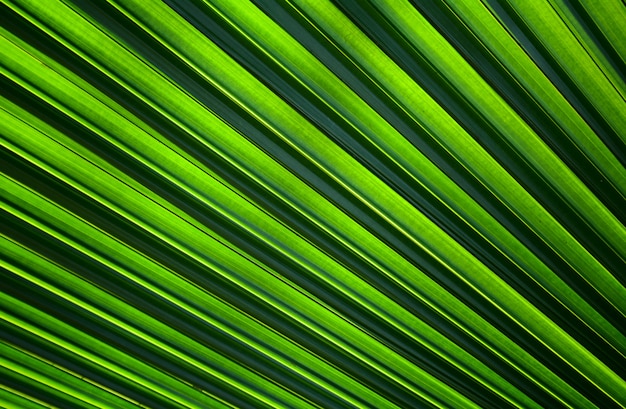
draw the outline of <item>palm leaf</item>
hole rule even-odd
[[[7,407],[408,407],[624,407],[626,403],[626,228],[626,81],[626,10],[621,1],[447,1],[277,1],[4,0],[1,7],[0,223],[0,405]]]

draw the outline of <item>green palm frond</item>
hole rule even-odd
[[[0,144],[0,406],[10,408],[401,407],[617,408],[626,406],[626,6],[619,0],[332,1],[328,0],[3,0],[0,9]]]

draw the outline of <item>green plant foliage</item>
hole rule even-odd
[[[156,408],[259,407],[615,408],[626,407],[626,8],[620,0],[447,0],[425,1],[389,0],[1,0],[0,21],[0,406],[10,408]]]

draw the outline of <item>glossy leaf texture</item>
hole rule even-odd
[[[0,23],[0,407],[116,408],[301,407],[442,408],[617,408],[626,406],[626,9],[622,1],[548,0],[365,0],[361,1],[301,0],[1,0]]]

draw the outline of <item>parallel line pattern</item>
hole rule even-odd
[[[14,408],[306,408],[474,408],[626,408],[626,8],[620,0],[435,0],[245,0],[1,0],[0,9],[0,407]]]

